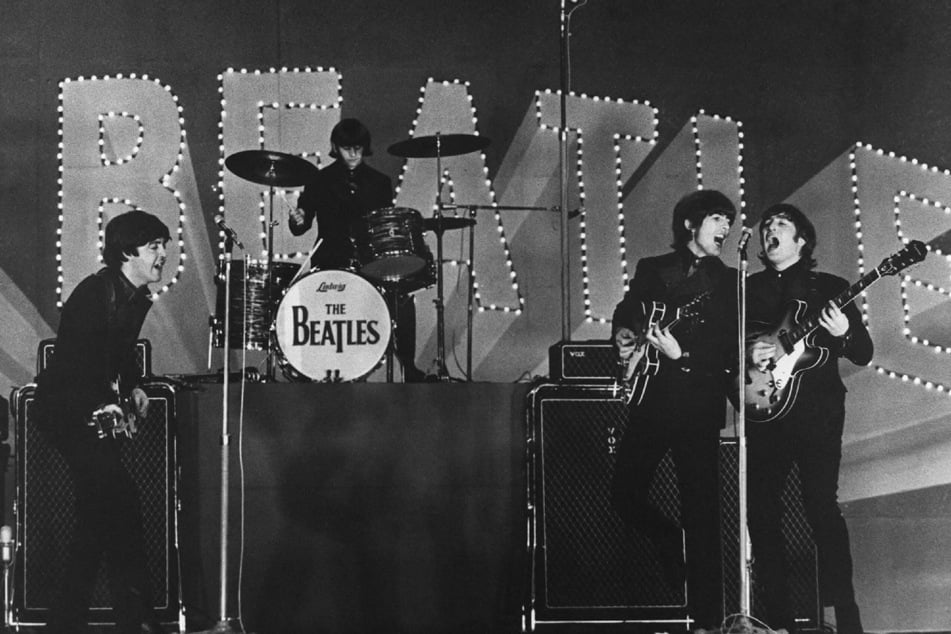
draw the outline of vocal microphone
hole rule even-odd
[[[752,229],[744,226],[742,229],[737,248],[738,252],[745,252],[748,242],[752,234]]]
[[[214,222],[225,235],[229,239],[241,249],[243,250],[244,246],[233,229],[225,223],[223,215],[217,213],[214,217]]]
[[[14,555],[14,544],[12,536],[12,530],[10,526],[5,525],[0,528],[0,562],[6,566],[13,562]]]

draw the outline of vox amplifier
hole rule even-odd
[[[585,341],[563,341],[556,343],[549,348],[549,372],[551,381],[583,383],[608,383],[613,382],[617,373],[617,354],[611,341],[603,340],[587,340]]]

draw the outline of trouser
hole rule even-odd
[[[399,293],[396,300],[396,314],[392,316],[396,323],[395,346],[395,353],[403,368],[415,368],[416,328],[416,311],[414,295]]]
[[[683,425],[672,425],[642,416],[640,410],[635,409],[618,451],[612,487],[612,498],[615,509],[628,526],[632,527],[656,544],[669,540],[672,532],[679,533],[679,528],[649,501],[650,484],[657,467],[667,452],[671,452],[681,497],[681,513],[686,549],[686,572],[689,610],[699,627],[717,627],[722,619],[722,587],[719,518],[718,453],[718,428],[709,420],[694,420],[688,429]]]
[[[782,531],[783,503],[781,499],[787,476],[794,462],[798,464],[805,515],[812,530],[818,553],[820,595],[823,605],[835,605],[839,632],[847,634],[861,632],[855,600],[852,578],[853,567],[847,527],[839,507],[837,498],[844,411],[841,407],[832,412],[788,417],[777,422],[754,424],[748,427],[749,485],[749,523],[756,577],[763,590],[765,618],[771,627],[792,629],[794,616],[791,612]]]
[[[140,632],[140,623],[155,621],[150,607],[152,600],[147,575],[139,496],[131,477],[120,458],[118,442],[126,441],[109,438],[97,439],[90,430],[79,428],[79,432],[56,436],[54,443],[68,465],[74,484],[76,520],[73,538],[69,547],[63,578],[50,613],[49,632],[74,632],[82,631],[100,563],[104,559],[106,564],[118,632]]]

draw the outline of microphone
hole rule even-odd
[[[738,252],[745,252],[748,242],[752,234],[752,229],[744,226],[742,229],[737,248]]]
[[[12,536],[12,531],[10,526],[5,525],[0,528],[0,561],[5,565],[12,563],[14,555],[14,544]]]
[[[243,250],[244,246],[233,229],[225,223],[223,215],[217,213],[214,217],[214,222],[225,235],[229,239],[241,249]]]

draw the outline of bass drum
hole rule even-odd
[[[342,270],[319,270],[307,274],[288,288],[277,310],[275,322],[275,336],[281,360],[301,375],[315,381],[329,382],[352,381],[367,375],[379,365],[390,341],[392,326],[386,301],[374,285],[356,274]]]

